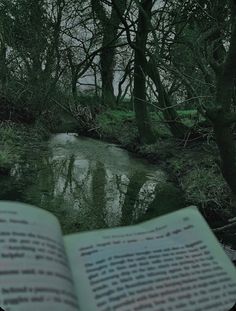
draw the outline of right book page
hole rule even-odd
[[[82,311],[107,311],[111,310],[124,311],[138,311],[142,310],[149,311],[169,311],[173,310],[188,311],[228,311],[236,301],[236,270],[196,207],[189,207],[135,226],[123,227],[71,235],[65,237],[65,243],[75,282],[80,307]]]

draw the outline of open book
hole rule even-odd
[[[0,202],[0,306],[6,311],[47,311],[51,310],[62,311],[138,311],[142,310],[149,311],[194,311],[227,311],[233,306],[236,300],[236,270],[198,211],[196,207],[189,207],[138,225],[74,234],[63,237],[61,232],[60,225],[53,215],[41,209],[24,204],[9,202]]]

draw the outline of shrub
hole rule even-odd
[[[0,125],[0,136],[1,138],[0,143],[1,147],[0,154],[0,172],[4,174],[9,172],[14,162],[16,155],[13,151],[13,147],[16,136],[14,129],[14,126],[9,122],[1,122]]]
[[[213,165],[212,167],[203,167],[195,166],[185,175],[181,179],[182,188],[185,190],[186,198],[189,201],[203,208],[207,206],[210,207],[220,208],[228,206],[228,208],[230,203],[229,200],[230,194],[226,184],[217,166]]]

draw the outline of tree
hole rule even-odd
[[[42,112],[48,104],[48,97],[58,78],[59,70],[58,62],[59,60],[59,46],[62,14],[65,4],[65,0],[50,0],[52,1],[40,0],[30,2],[26,0],[17,0],[13,3],[5,3],[5,8],[7,9],[10,28],[10,34],[8,37],[8,44],[15,52],[18,58],[23,65],[25,72],[24,72],[26,87],[30,96],[29,100],[32,110],[36,115]]]
[[[146,84],[147,64],[145,52],[146,50],[147,39],[149,31],[149,22],[150,21],[146,20],[151,18],[152,0],[142,0],[140,4],[136,36],[135,45],[136,46],[134,60],[134,86],[133,90],[134,102],[134,106],[137,124],[141,141],[141,143],[145,144],[149,144],[154,143],[156,139],[152,130],[151,127],[148,113],[146,95]]]
[[[3,92],[5,91],[7,79],[7,55],[6,28],[6,24],[7,14],[6,9],[3,4],[1,7],[0,5],[1,10],[0,17],[0,74],[1,88]]]
[[[188,8],[188,12],[189,20],[187,24],[188,29],[192,30],[193,37],[189,36],[188,39],[183,42],[193,53],[192,61],[194,66],[200,74],[200,78],[205,81],[205,85],[204,90],[210,99],[208,100],[200,107],[204,117],[211,121],[217,145],[219,150],[221,162],[220,165],[222,173],[234,196],[236,199],[236,154],[234,138],[232,127],[236,121],[234,97],[236,74],[236,4],[234,0],[222,1],[213,1],[199,0],[194,4],[190,1]]]
[[[232,131],[232,126],[236,121],[236,116],[233,110],[233,103],[232,99],[235,86],[236,76],[236,2],[232,0],[228,1],[231,15],[230,20],[231,32],[229,49],[226,54],[225,60],[219,64],[214,62],[214,66],[216,75],[216,90],[214,106],[206,109],[206,114],[212,122],[217,145],[218,145],[221,158],[221,167],[222,173],[234,196],[236,197],[236,154],[234,138]]]
[[[174,107],[177,104],[173,104],[169,93],[164,86],[162,81],[159,67],[161,62],[164,57],[159,51],[164,49],[158,46],[157,31],[162,34],[160,36],[160,41],[165,43],[169,37],[173,36],[173,26],[167,33],[158,29],[158,26],[161,22],[165,26],[160,29],[166,28],[166,19],[162,18],[164,14],[160,13],[160,20],[157,24],[157,28],[152,25],[151,20],[153,16],[152,9],[154,2],[152,1],[136,1],[139,10],[139,14],[137,22],[136,38],[135,43],[132,40],[130,28],[125,18],[120,13],[119,16],[125,28],[129,45],[135,50],[134,75],[134,106],[136,114],[136,118],[140,136],[143,143],[153,143],[155,139],[150,126],[147,109],[147,103],[145,99],[146,88],[145,81],[145,76],[149,76],[156,88],[156,92],[158,93],[158,103],[165,119],[166,124],[169,126],[171,132],[175,137],[183,139],[187,137],[190,133],[190,129],[182,123]],[[148,41],[148,34],[151,33],[154,38],[154,42],[150,42],[150,37]],[[116,5],[115,1],[111,1],[118,12],[119,12],[119,8]],[[141,83],[141,78],[144,81]]]
[[[101,0],[91,0],[92,9],[96,16],[99,20],[102,26],[102,36],[103,34],[102,42],[102,46],[100,54],[101,77],[102,83],[102,101],[105,106],[115,107],[116,103],[116,99],[114,93],[114,89],[113,85],[114,75],[115,57],[116,49],[115,45],[119,36],[118,32],[119,28],[120,20],[118,13],[114,6],[111,6],[111,10],[110,17],[108,17],[108,14],[103,5]],[[120,14],[123,15],[126,8],[127,0],[120,0],[116,3]]]
[[[147,66],[147,72],[154,85],[155,86],[158,100],[158,109],[162,112],[165,122],[173,136],[178,139],[185,140],[199,136],[194,130],[183,123],[176,110],[180,106],[177,102],[177,97],[180,97],[179,94],[175,95],[180,89],[182,92],[185,87],[192,93],[191,83],[186,83],[186,79],[181,74],[181,70],[172,71],[169,69],[173,67],[172,54],[172,49],[176,49],[175,43],[179,38],[184,28],[185,18],[182,22],[182,16],[185,11],[185,5],[176,5],[174,1],[164,1],[155,11],[152,15],[153,22],[148,23],[151,29],[152,39],[149,43],[148,55],[149,59]],[[186,62],[186,58],[184,54],[185,60]]]

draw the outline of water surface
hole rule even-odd
[[[115,145],[88,138],[82,138],[74,134],[57,134],[52,136],[48,142],[31,142],[21,147],[19,160],[15,165],[10,177],[1,180],[1,199],[7,199],[27,202],[51,211],[60,219],[64,232],[71,232],[118,226],[127,225],[183,207],[183,198],[178,189],[168,182],[168,175],[156,165],[150,164],[146,161],[138,158]]]

